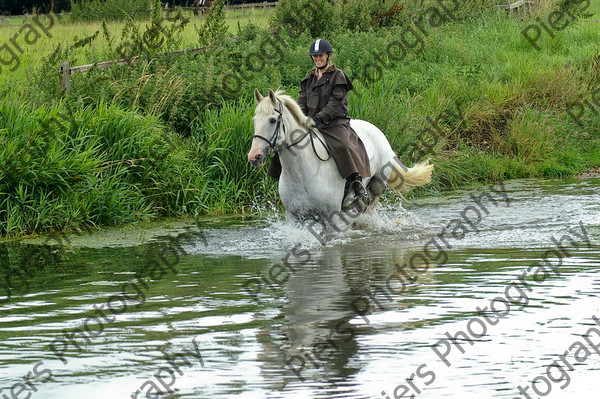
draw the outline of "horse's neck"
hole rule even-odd
[[[305,182],[313,176],[315,172],[315,164],[318,160],[315,157],[309,142],[310,139],[307,135],[302,142],[281,152],[280,155],[280,160],[282,169],[288,177],[295,181],[301,182]]]
[[[285,150],[280,153],[280,160],[282,168],[290,179],[302,183],[309,181],[324,179],[328,179],[330,176],[324,176],[323,173],[316,173],[328,169],[324,162],[315,154],[315,150],[319,152],[319,156],[323,159],[329,158],[326,151],[321,144],[324,140],[321,135],[319,139],[314,138],[314,146],[310,143],[311,138],[309,132],[301,142]],[[286,129],[289,132],[301,130],[305,131],[306,129],[296,123],[289,123]],[[334,162],[330,162],[335,167]],[[288,141],[287,145],[292,144]]]
[[[297,146],[291,148],[280,153],[280,159],[282,170],[288,178],[295,182],[301,183],[309,181],[309,179],[313,179],[316,172],[316,162],[318,162],[311,149],[310,144],[302,149]],[[305,140],[309,140],[308,136]]]

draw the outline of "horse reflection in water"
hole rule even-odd
[[[302,382],[307,378],[316,382],[326,382],[353,374],[356,370],[348,367],[349,360],[356,356],[358,346],[355,337],[359,328],[364,328],[352,324],[356,314],[351,307],[351,302],[366,288],[362,286],[364,280],[353,278],[359,268],[355,263],[343,260],[339,249],[328,248],[327,252],[316,254],[310,261],[299,264],[290,263],[289,279],[280,286],[286,301],[280,305],[282,323],[272,326],[262,328],[257,339],[263,346],[262,372],[266,380],[273,384],[275,389],[284,389],[289,383]]]
[[[283,302],[277,301],[268,307],[277,306],[281,314],[274,319],[282,322],[260,328],[257,338],[263,348],[260,358],[262,375],[275,390],[296,390],[298,382],[303,387],[319,386],[324,389],[332,383],[339,384],[361,371],[362,364],[358,355],[360,347],[357,338],[374,333],[369,318],[378,312],[401,309],[414,306],[405,296],[390,292],[383,293],[379,288],[385,277],[394,272],[389,265],[406,263],[411,254],[400,248],[395,254],[384,253],[375,257],[359,244],[351,250],[337,247],[311,252],[310,261],[296,264],[292,261],[289,265],[289,278],[280,286]],[[406,290],[412,297],[422,288],[417,285]],[[369,293],[375,294],[375,298],[369,298]],[[413,328],[409,322],[405,328]],[[365,244],[372,248],[372,244]]]
[[[251,148],[248,154],[248,160],[255,166],[263,165],[270,151],[279,153],[282,171],[279,182],[279,194],[286,211],[286,220],[327,219],[342,210],[346,179],[341,176],[333,159],[329,156],[325,140],[292,98],[279,92],[269,91],[269,95],[264,97],[255,89],[255,98],[258,103],[254,120],[254,134]],[[403,166],[396,156],[384,134],[376,127],[368,122],[360,120],[351,120],[351,125],[365,146],[370,163],[371,177],[365,177],[363,181],[369,194],[367,203],[358,212],[368,212],[377,202],[389,181],[394,190],[401,193],[413,187],[430,183],[433,166],[426,161],[409,168]]]

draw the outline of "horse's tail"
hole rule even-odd
[[[433,169],[434,166],[427,160],[418,163],[409,169],[399,161],[397,157],[394,157],[393,162],[392,172],[389,178],[388,183],[395,192],[401,196],[404,193],[409,191],[413,187],[424,185],[430,183]]]

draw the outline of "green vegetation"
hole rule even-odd
[[[200,45],[205,46],[219,46],[225,38],[228,31],[227,25],[225,21],[225,0],[215,0],[214,4],[209,9],[203,25],[197,28],[197,33],[198,31]]]
[[[22,66],[14,71],[4,72],[4,66],[0,65],[3,69],[0,73],[0,86],[3,80],[10,79],[26,80],[28,73],[28,69],[35,69],[40,66],[42,59],[41,55],[49,55],[60,42],[64,48],[79,39],[97,31],[102,33],[104,24],[110,33],[121,33],[127,25],[132,27],[131,23],[120,21],[91,21],[83,23],[72,23],[67,15],[59,15],[55,17],[56,23],[49,31],[51,38],[42,33],[34,45],[27,45],[24,41],[24,33],[20,31],[24,22],[22,17],[11,17],[3,19],[4,24],[0,26],[0,45],[6,43],[17,34],[17,41],[21,46],[24,54],[19,54]],[[250,25],[262,29],[267,29],[272,9],[266,9],[242,10],[236,9],[234,10],[226,10],[225,14],[228,31],[228,36],[235,36],[241,27]],[[197,31],[205,22],[206,15],[196,16],[191,11],[184,11],[183,16],[189,20],[182,31],[181,36],[180,49],[200,47],[199,38]],[[107,52],[108,43],[102,34],[94,42],[77,53],[77,65],[110,60],[112,55]],[[163,13],[163,17],[173,18],[176,13]],[[46,18],[42,16],[41,20],[45,25],[49,24]],[[28,17],[27,23],[31,23],[31,17]],[[143,26],[148,23],[134,24]],[[2,53],[3,58],[8,59],[6,55]]]
[[[306,49],[313,38],[307,25],[293,31],[294,22],[284,0],[271,19],[276,26],[286,14],[285,24],[275,34],[252,24],[234,26],[238,40],[224,40],[223,15],[217,12],[206,23],[195,20],[180,25],[155,13],[152,21],[79,25],[57,24],[53,40],[63,43],[50,54],[51,37],[26,50],[50,55],[41,60],[26,52],[16,73],[2,69],[0,93],[5,100],[0,107],[0,234],[13,235],[125,223],[162,216],[213,215],[252,212],[262,204],[277,204],[276,183],[265,176],[265,170],[251,168],[246,159],[252,135],[253,89],[281,88],[296,94],[299,82],[311,65]],[[378,19],[380,12],[361,14],[359,2],[339,0],[364,17],[353,26],[337,14],[325,33],[335,47],[334,62],[349,74],[357,87],[349,99],[352,117],[368,120],[383,129],[401,159],[408,164],[429,156],[437,166],[432,187],[436,190],[506,178],[567,176],[600,165],[600,120],[585,108],[577,125],[566,112],[572,103],[588,97],[600,84],[600,48],[597,43],[599,24],[579,21],[552,36],[545,34],[537,43],[543,51],[536,51],[520,32],[537,17],[511,18],[482,0],[468,0],[453,21],[422,25],[424,32],[413,27],[429,0]],[[62,95],[58,87],[57,62],[68,59],[72,65],[122,58],[123,48],[143,51],[143,59],[131,64],[71,75],[72,94]],[[196,54],[160,55],[161,48],[193,48],[209,42],[219,45]],[[440,117],[435,130],[427,120]],[[395,2],[383,2],[384,9],[391,10]],[[428,143],[423,152],[414,151],[421,143]],[[458,117],[451,116],[446,110],[456,110]]]
[[[2,135],[0,158],[0,230],[7,233],[21,235],[37,231],[73,229],[90,224],[99,226],[127,223],[161,215],[188,215],[196,213],[230,213],[241,210],[239,206],[250,198],[250,188],[258,174],[238,155],[246,150],[246,142],[228,134],[230,130],[251,131],[251,114],[229,104],[217,112],[205,111],[203,121],[211,126],[204,135],[198,128],[190,139],[184,140],[171,131],[155,116],[144,116],[137,112],[124,110],[120,107],[103,103],[86,106],[70,105],[64,101],[37,109],[15,98],[0,105],[0,131]],[[63,117],[72,113],[73,121]],[[219,127],[226,122],[228,127]]]
[[[70,18],[72,22],[80,22],[93,21],[97,20],[99,15],[102,15],[102,19],[106,21],[119,20],[125,20],[133,18],[142,18],[148,14],[140,10],[148,10],[153,2],[150,0],[129,0],[125,1],[119,0],[70,0],[71,10]]]

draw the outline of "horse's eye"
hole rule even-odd
[[[273,124],[276,123],[277,119],[273,117],[271,117],[269,121],[272,125]]]

